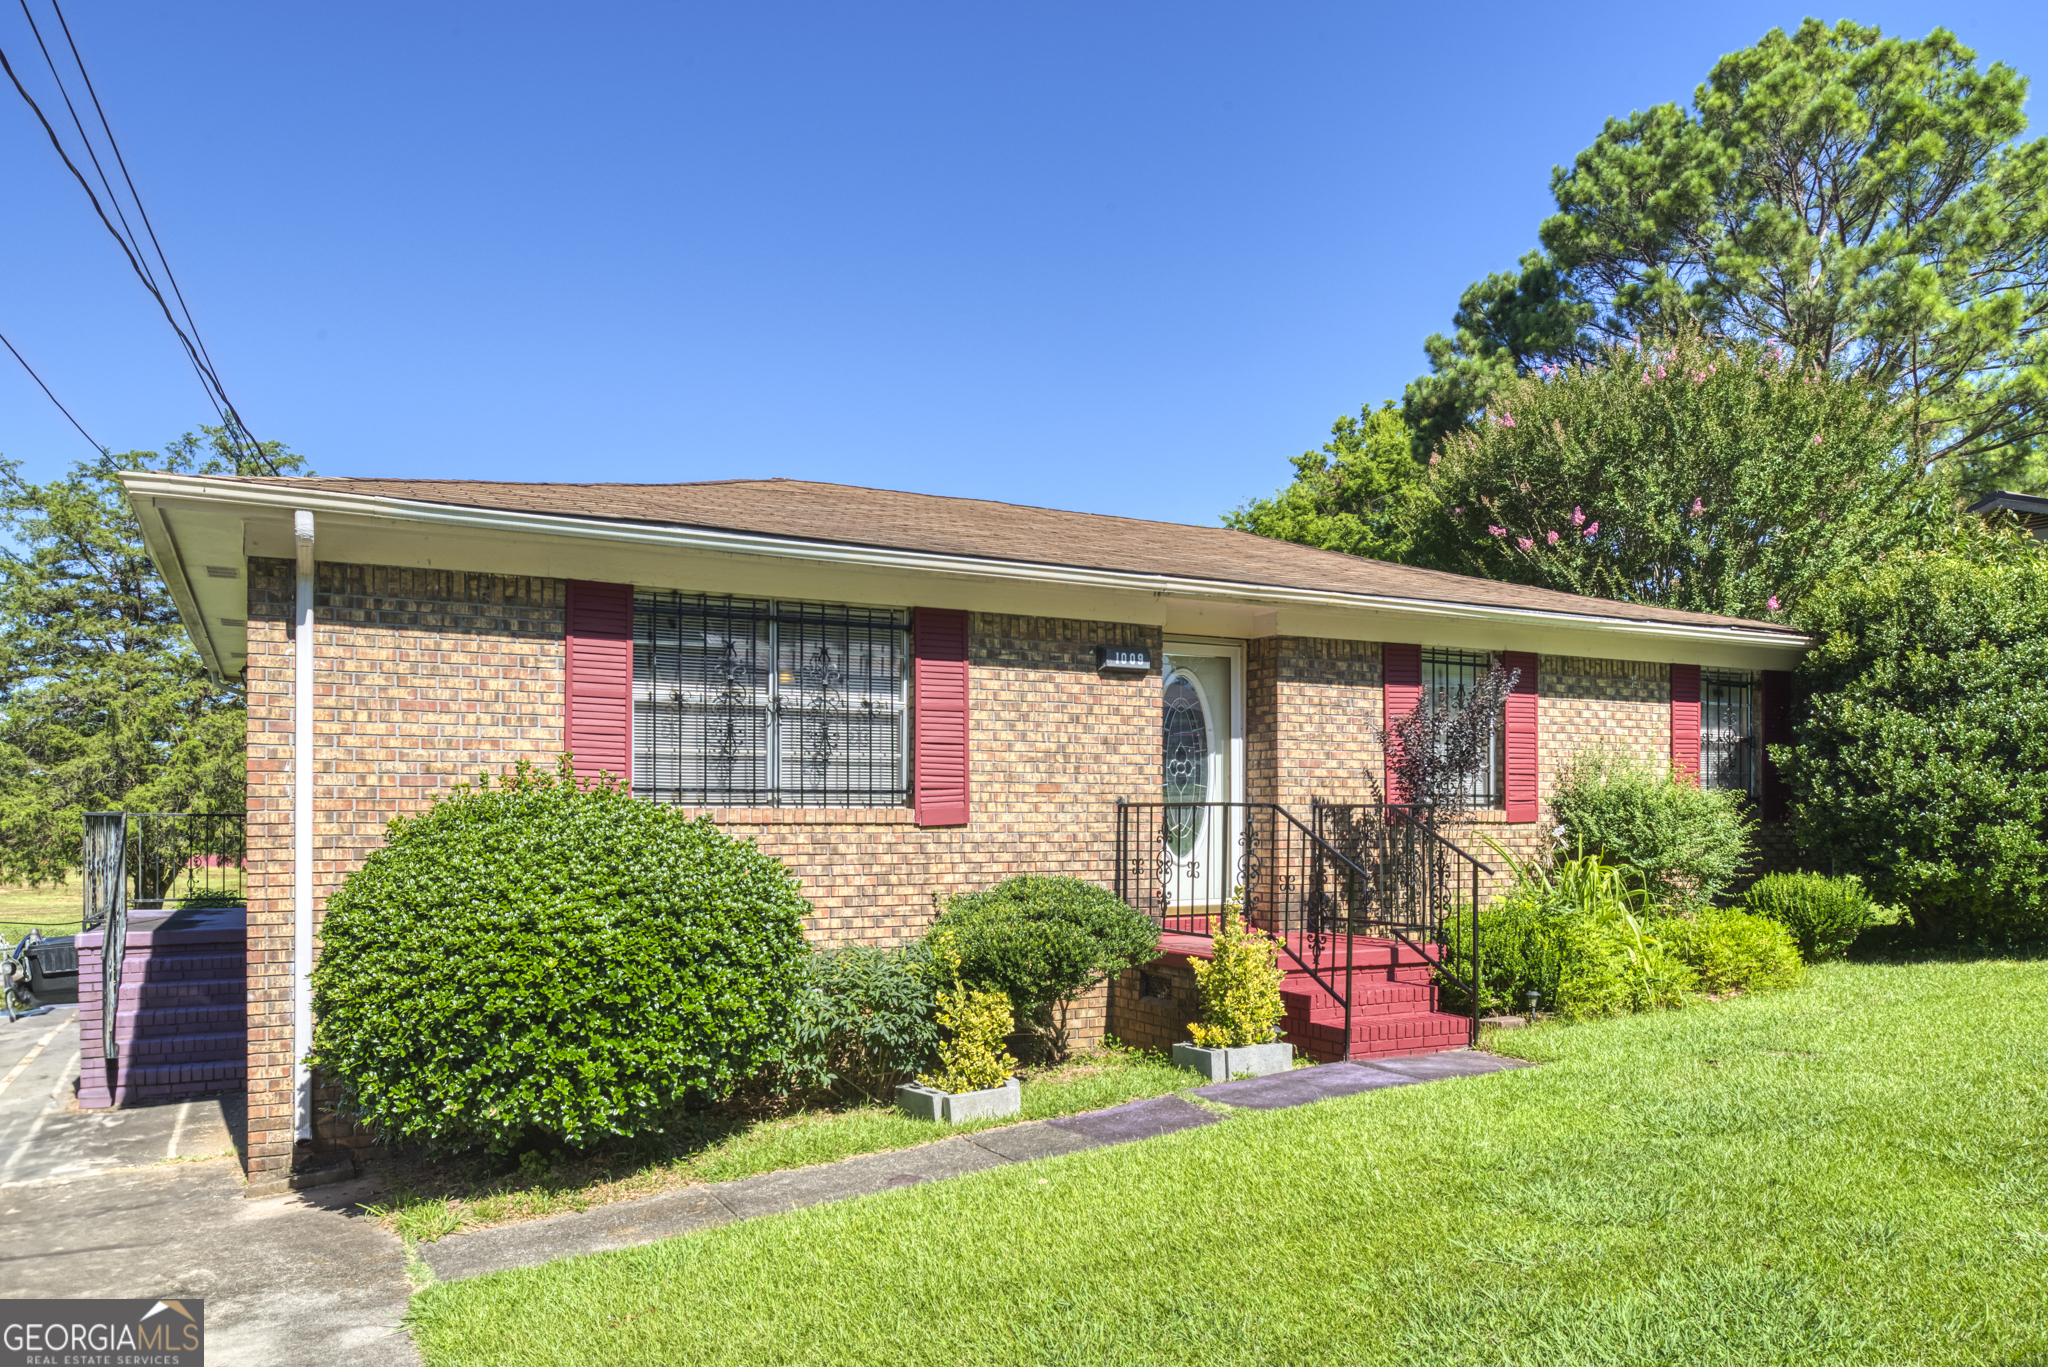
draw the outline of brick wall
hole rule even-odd
[[[1107,885],[1113,876],[1115,798],[1156,799],[1159,781],[1159,675],[1105,677],[1095,671],[1095,646],[1136,647],[1161,657],[1161,630],[1133,624],[977,613],[971,617],[973,820],[964,827],[919,829],[908,810],[708,809],[719,825],[787,863],[815,909],[806,929],[815,943],[897,944],[916,937],[933,916],[935,900],[1021,872],[1069,872]],[[321,563],[316,594],[316,898],[323,899],[378,843],[391,816],[418,810],[451,785],[526,758],[548,764],[562,750],[564,727],[564,584],[558,580]],[[291,562],[255,559],[249,563],[250,1033],[250,1167],[252,1175],[292,1163],[291,1100]],[[1246,643],[1247,796],[1281,803],[1305,819],[1310,800],[1370,801],[1382,776],[1374,730],[1381,716],[1380,649],[1375,643],[1280,637]],[[1547,802],[1558,768],[1579,745],[1603,739],[1654,760],[1668,749],[1668,672],[1662,666],[1544,656],[1540,666],[1540,792]],[[1152,972],[1153,995],[1140,992],[1137,974],[1084,1000],[1070,1020],[1075,1041],[1086,1044],[1108,1029],[1131,1041],[1161,1045],[1181,1037],[1194,1005],[1184,966]],[[1474,823],[1521,853],[1547,841],[1548,820],[1507,827],[1496,811]],[[362,1137],[324,1116],[319,1143],[359,1143]],[[1491,861],[1475,830],[1462,840]]]
[[[1115,799],[1156,790],[1159,734],[1157,675],[1104,677],[1094,671],[1097,644],[1161,651],[1156,627],[976,613],[971,620],[973,819],[966,827],[919,829],[908,810],[711,809],[722,829],[755,842],[791,867],[815,909],[806,930],[817,943],[897,944],[916,937],[934,914],[934,900],[1021,872],[1069,872],[1107,884],[1112,875]],[[524,758],[547,764],[562,750],[564,723],[563,583],[557,580],[321,563],[316,568],[316,905],[377,846],[391,816],[421,810],[439,791]],[[291,1095],[292,1021],[291,785],[293,564],[253,559],[249,568],[250,1171],[253,1176],[294,1162]],[[1077,1003],[1068,1020],[1076,1042],[1091,1043],[1104,1031],[1108,992],[1100,988]],[[316,1109],[316,1147],[363,1144],[364,1136]]]
[[[315,566],[315,891],[317,906],[380,840],[390,817],[422,809],[437,792],[525,757],[546,763],[561,751],[563,720],[563,584],[556,580],[324,563]],[[294,565],[288,560],[249,561],[248,760],[249,1169],[251,1177],[290,1166],[294,1156],[291,1080],[293,1008],[291,848]],[[358,1144],[363,1137],[317,1109],[317,1144]]]
[[[1383,710],[1380,682],[1380,649],[1377,643],[1276,636],[1248,643],[1246,671],[1247,727],[1247,798],[1256,802],[1278,802],[1305,820],[1312,797],[1334,802],[1375,801],[1384,779],[1376,732]]]

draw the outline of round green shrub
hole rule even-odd
[[[1791,932],[1776,921],[1735,908],[1704,908],[1694,914],[1670,918],[1659,926],[1660,937],[1673,953],[1696,972],[1700,989],[1713,993],[1773,990],[1795,986],[1803,977],[1804,965]]]
[[[1745,797],[1731,790],[1705,789],[1612,751],[1592,749],[1575,753],[1561,775],[1551,803],[1567,852],[1599,856],[1608,863],[1626,867],[1657,902],[1710,901],[1726,888],[1748,860],[1754,822]]]
[[[1066,1011],[1074,999],[1092,986],[1158,957],[1159,931],[1150,918],[1128,907],[1110,891],[1070,876],[1023,875],[980,892],[954,896],[932,926],[932,935],[950,935],[958,958],[958,975],[967,986],[1004,992],[1016,1008],[1020,1025],[1033,1029],[1055,1059],[1067,1051]]]
[[[1796,939],[1803,957],[1809,962],[1842,956],[1861,931],[1879,922],[1882,913],[1855,876],[1829,877],[1814,872],[1768,874],[1749,887],[1744,898],[1745,909],[1785,926]]]
[[[315,1065],[343,1089],[343,1108],[387,1140],[511,1150],[533,1133],[574,1147],[653,1131],[688,1092],[721,1094],[783,1057],[803,980],[805,903],[791,874],[757,848],[663,806],[633,799],[611,782],[580,785],[565,762],[552,776],[523,763],[501,785],[464,785],[415,816],[394,819],[385,841],[329,901],[314,975]]]

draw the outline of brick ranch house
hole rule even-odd
[[[1581,745],[1608,744],[1773,799],[1759,740],[1774,739],[1802,638],[1771,624],[1609,602],[1349,557],[1226,530],[780,479],[637,486],[327,478],[237,478],[131,473],[125,483],[195,646],[213,672],[246,679],[248,708],[247,1076],[251,1180],[353,1139],[295,1062],[311,1031],[304,993],[323,898],[379,843],[387,820],[476,775],[573,752],[579,772],[621,775],[638,795],[701,812],[784,860],[804,884],[814,942],[899,943],[920,933],[938,897],[1023,872],[1067,872],[1112,884],[1117,800],[1208,799],[1281,805],[1368,801],[1382,770],[1373,724],[1412,705],[1425,685],[1459,686],[1497,657],[1521,673],[1481,786],[1479,823],[1505,846],[1533,853],[1548,839],[1541,808],[1561,766]],[[1169,978],[1134,974],[1087,1004],[1079,1034],[1161,1044],[1180,1037],[1193,1009]]]

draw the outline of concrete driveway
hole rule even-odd
[[[352,1209],[373,1194],[365,1182],[261,1200],[246,1200],[237,1150],[243,1134],[241,1096],[112,1111],[78,1111],[73,1098],[80,1058],[75,1006],[65,1004],[46,1015],[0,1024],[0,1210],[9,1234],[0,1261],[0,1297],[193,1297],[205,1299],[209,1363],[221,1367],[266,1367],[301,1363],[416,1364],[419,1358],[399,1326],[411,1292],[400,1242]]]

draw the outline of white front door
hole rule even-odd
[[[1162,715],[1163,803],[1170,804],[1163,812],[1159,869],[1170,915],[1188,916],[1198,922],[1176,928],[1201,930],[1239,883],[1243,811],[1195,804],[1241,803],[1243,799],[1242,646],[1168,639],[1164,645]]]

